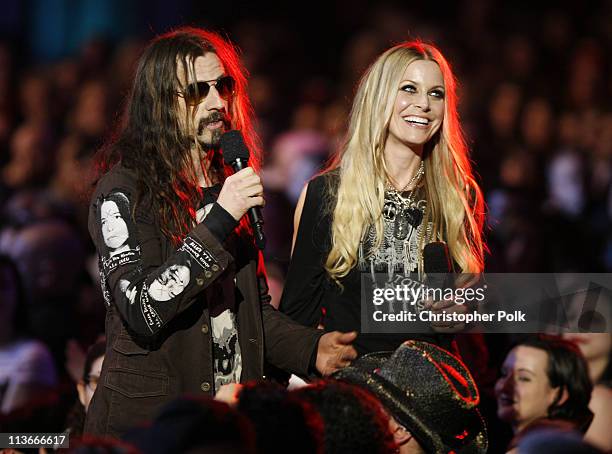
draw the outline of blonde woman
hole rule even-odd
[[[351,113],[345,142],[326,170],[307,185],[302,192],[296,210],[292,258],[280,309],[302,324],[313,326],[321,325],[327,330],[360,331],[360,272],[388,273],[391,279],[397,276],[421,276],[423,271],[423,247],[431,241],[446,241],[457,272],[477,273],[482,271],[484,245],[482,239],[484,208],[482,193],[474,179],[457,112],[456,82],[448,62],[435,46],[416,41],[400,44],[384,52],[365,73],[358,87]],[[359,335],[354,345],[360,354],[372,351],[394,350],[408,338],[418,338],[450,347],[449,338],[434,333],[430,335]]]

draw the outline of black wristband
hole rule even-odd
[[[308,370],[309,374],[312,374],[321,377],[321,376],[316,367],[316,363],[318,351],[318,345],[320,340],[320,336],[316,342],[315,346],[310,358]]]
[[[210,231],[220,243],[223,243],[229,235],[236,227],[239,223],[225,209],[215,202],[207,216],[204,218],[204,222]]]

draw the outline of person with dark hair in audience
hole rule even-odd
[[[390,418],[390,430],[401,454],[433,453],[482,454],[487,452],[488,442],[486,426],[478,408],[480,397],[478,389],[469,371],[462,361],[447,351],[431,343],[410,340],[401,345],[395,352],[377,352],[364,355],[347,367],[335,373],[334,378],[360,386],[372,392],[382,403]]]
[[[77,384],[78,399],[72,409],[67,418],[68,432],[71,436],[76,435],[81,435],[83,431],[85,420],[85,416],[99,380],[106,346],[105,340],[99,340],[88,348],[85,360],[82,375]]]
[[[45,187],[49,178],[53,173],[54,155],[54,147],[51,129],[43,123],[34,121],[22,123],[15,131],[11,141],[11,159],[4,168],[0,169],[0,184],[8,187],[12,192],[28,188]]]
[[[12,257],[18,267],[23,284],[29,329],[32,336],[42,341],[49,349],[54,359],[56,368],[63,375],[62,367],[65,363],[65,350],[68,339],[75,337],[79,327],[77,307],[82,281],[85,252],[84,244],[74,227],[65,221],[53,217],[29,223],[11,235],[10,242],[4,245],[6,253]]]
[[[592,385],[589,379],[587,365],[578,348],[572,343],[556,337],[540,335],[525,338],[510,350],[502,366],[501,375],[496,384],[495,389],[498,406],[497,414],[500,419],[512,425],[515,436],[508,449],[514,448],[521,437],[539,427],[558,426],[564,430],[572,430],[585,434],[593,418],[593,414],[588,406],[591,397]]]
[[[291,392],[291,395],[312,405],[322,418],[324,426],[324,452],[328,454],[361,453],[376,454],[395,453],[397,448],[389,428],[389,418],[378,399],[369,392],[360,387],[345,383],[333,381],[319,381]]]
[[[590,379],[593,386],[593,390],[589,407],[594,412],[594,418],[584,437],[586,440],[604,451],[612,451],[612,432],[610,428],[612,424],[612,333],[572,333],[563,335],[564,338],[577,344],[587,363]]]
[[[258,452],[268,454],[291,452],[295,454],[323,454],[323,420],[311,405],[293,395],[285,388],[278,384],[271,382],[254,382],[245,384],[239,391],[236,402],[236,408],[248,417],[255,427],[257,442]]]
[[[164,406],[151,423],[146,423],[130,430],[121,438],[134,445],[142,452],[148,454],[197,453],[220,454],[256,454],[255,432],[253,426],[247,417],[225,403],[206,397],[184,396],[171,401]]]
[[[21,276],[13,260],[6,256],[0,254],[0,414],[7,414],[32,402],[38,398],[44,396],[57,385],[57,372],[51,355],[47,347],[43,343],[28,337],[27,318]]]

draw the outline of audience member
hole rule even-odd
[[[585,440],[606,452],[612,450],[612,433],[610,429],[612,425],[612,333],[575,333],[564,335],[565,338],[577,344],[587,363],[590,380],[593,385],[593,390],[589,406],[594,415],[593,420],[585,435]]]
[[[236,408],[248,417],[255,427],[258,452],[268,454],[289,452],[299,454],[311,454],[323,453],[323,421],[321,417],[312,406],[290,394],[286,388],[272,382],[250,383],[240,389]]]
[[[42,343],[27,336],[27,317],[24,296],[19,272],[13,261],[9,257],[0,255],[0,414],[7,414],[29,404],[48,393],[57,385],[57,374],[49,349]]]
[[[322,416],[324,427],[324,452],[329,454],[358,453],[394,453],[396,446],[389,428],[389,418],[379,401],[369,392],[357,386],[331,381],[322,381],[312,385],[292,391],[291,395],[310,404]]]
[[[77,382],[76,386],[78,394],[78,399],[72,409],[68,416],[67,423],[68,428],[66,432],[72,436],[80,436],[83,432],[85,417],[90,402],[97,387],[104,358],[105,348],[106,341],[102,339],[89,347],[85,360],[81,378]]]
[[[246,417],[226,404],[209,398],[195,397],[181,397],[164,406],[156,418],[149,424],[141,427],[135,428],[124,436],[125,440],[133,444],[142,452],[148,454],[171,454],[175,453],[246,454],[255,453],[255,436],[253,427]]]
[[[507,355],[495,388],[498,404],[498,418],[512,425],[515,437],[509,448],[514,447],[524,431],[531,425],[558,421],[569,423],[570,428],[585,434],[594,416],[588,406],[591,396],[592,388],[586,363],[577,347],[573,344],[558,338],[541,336],[527,338],[519,342]]]

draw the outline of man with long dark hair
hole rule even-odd
[[[106,330],[107,341],[106,354],[100,380],[87,417],[85,432],[118,435],[141,420],[151,418],[163,403],[184,392],[212,394],[225,384],[264,378],[264,361],[287,371],[303,375],[317,371],[325,376],[346,364],[357,355],[350,344],[355,333],[328,333],[296,325],[270,305],[262,255],[254,248],[251,228],[244,215],[249,208],[264,205],[262,184],[257,173],[260,155],[257,138],[251,122],[252,110],[246,92],[245,72],[232,45],[214,33],[185,27],[156,38],[142,54],[120,132],[98,155],[99,180],[91,202],[89,229],[100,256],[101,285],[107,307]],[[251,153],[250,166],[232,175],[221,159],[219,149],[220,136],[229,129],[240,130]],[[127,200],[130,220],[107,200]],[[119,242],[126,247],[112,249]]]

